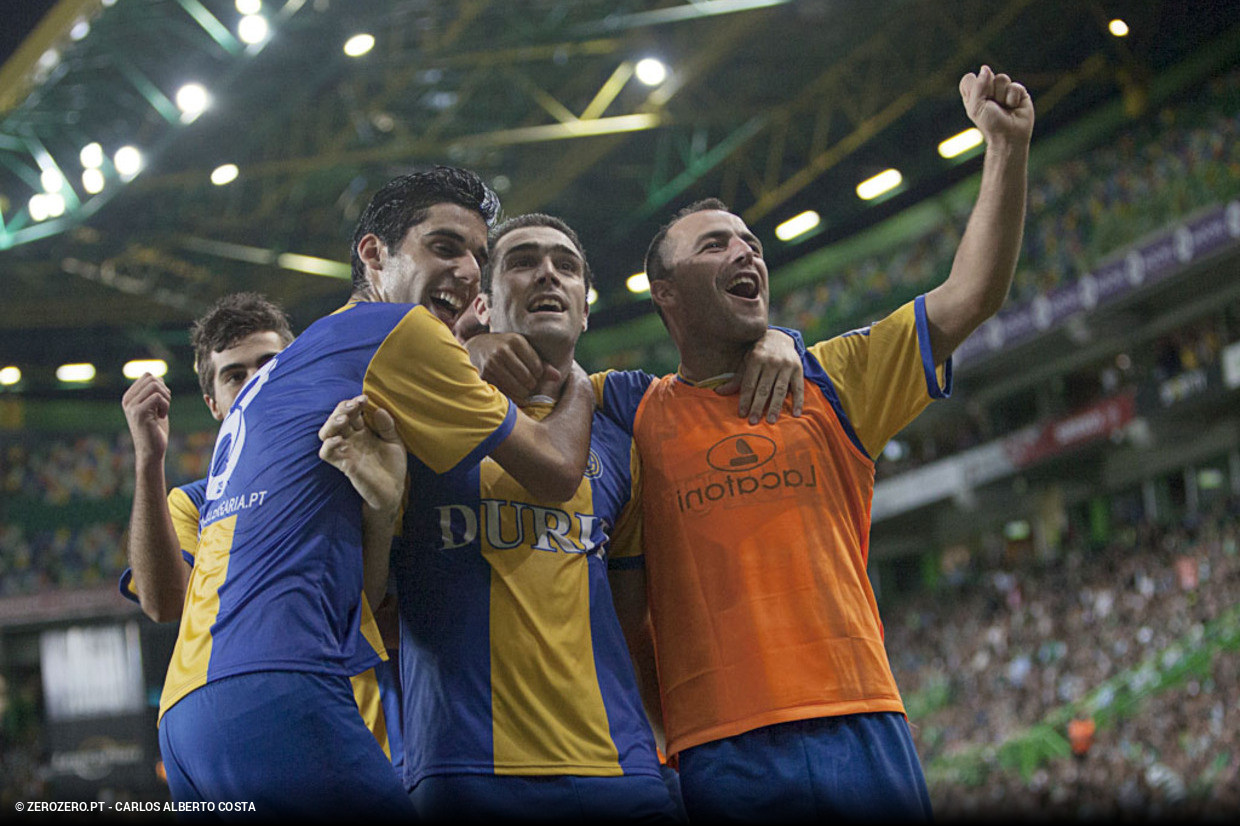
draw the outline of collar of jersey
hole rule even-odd
[[[690,386],[711,389],[721,386],[730,380],[735,376],[734,372],[723,373],[698,381],[694,381],[685,377],[678,369],[676,379]]]

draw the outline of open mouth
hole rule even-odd
[[[750,300],[759,298],[760,288],[757,277],[748,273],[738,273],[727,283],[725,290],[728,294],[741,298]]]
[[[564,300],[559,297],[550,295],[536,297],[527,306],[527,310],[532,313],[562,313],[566,311],[566,306]]]
[[[438,290],[431,293],[429,297],[429,308],[442,320],[451,326],[463,310],[465,303],[461,297],[449,291]]]

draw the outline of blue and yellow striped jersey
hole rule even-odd
[[[385,752],[398,768],[403,757],[399,725],[398,691],[392,669],[394,663],[383,662],[362,671],[351,678],[353,693],[363,720]],[[200,512],[205,499],[207,479],[203,478],[171,490],[168,495],[169,510],[183,557],[192,568],[197,553]],[[120,577],[119,586],[121,594],[135,603],[141,602],[132,578],[132,569],[126,568]],[[364,605],[360,631],[366,639],[373,639],[380,636],[368,604]],[[364,646],[358,654],[367,659]]]
[[[631,495],[631,439],[610,418],[594,415],[588,469],[573,499],[560,505],[536,501],[491,459],[441,476],[411,456],[409,506],[392,556],[401,610],[401,663],[406,754],[404,780],[409,788],[428,775],[457,774],[617,776],[632,774],[660,775],[653,736],[641,704],[627,648],[611,600],[605,561],[608,537]],[[525,409],[537,419],[551,412],[548,405]]]
[[[343,474],[320,460],[318,430],[339,401],[364,392],[392,413],[408,451],[438,472],[475,463],[509,433],[516,412],[507,399],[481,380],[447,327],[422,307],[382,303],[352,304],[314,324],[252,377],[238,396],[218,435],[202,509],[198,546],[177,641],[161,701],[161,714],[191,691],[215,679],[253,671],[288,670],[353,676],[380,661],[383,647],[378,634],[363,634],[361,499]]]

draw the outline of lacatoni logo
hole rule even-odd
[[[699,484],[677,490],[677,503],[681,512],[708,512],[719,502],[736,503],[745,497],[754,496],[760,499],[775,499],[793,495],[798,488],[817,488],[817,471],[808,453],[790,457],[786,463],[775,461],[778,450],[776,443],[770,438],[753,434],[729,437],[718,442],[707,451],[706,462],[716,473],[707,472],[696,477]]]

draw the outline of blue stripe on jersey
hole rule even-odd
[[[950,397],[952,389],[952,359],[948,356],[944,369],[945,376],[943,386],[939,385],[929,334],[928,322],[925,305],[925,294],[915,297],[914,308],[916,329],[928,394],[933,399],[944,399]]]
[[[802,360],[805,379],[819,388],[834,411],[845,433],[850,440],[865,457],[871,458],[855,431],[843,407],[833,383],[821,364],[811,353],[807,352],[802,356]]]
[[[610,418],[621,425],[631,437],[637,409],[649,387],[656,379],[654,375],[641,371],[614,371],[606,373],[603,397],[603,411]]]

